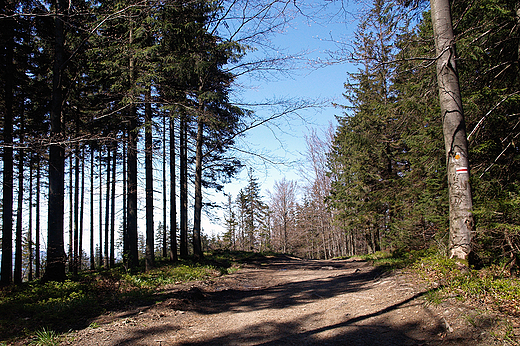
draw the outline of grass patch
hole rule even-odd
[[[51,329],[57,332],[64,332],[70,328],[63,326],[74,326],[78,321],[78,316],[92,316],[103,311],[99,301],[99,291],[90,283],[67,280],[61,283],[55,282],[42,283],[37,282],[5,288],[0,291],[0,340],[17,336],[29,335],[39,330],[42,337]]]
[[[424,250],[417,250],[407,251],[398,250],[390,252],[391,251],[379,251],[372,254],[357,256],[362,259],[369,261],[373,265],[382,269],[387,270],[391,270],[400,269],[404,268],[409,267],[418,261],[422,258],[431,254],[433,250],[428,249]]]
[[[234,265],[243,263],[260,261],[279,255],[273,252],[248,252],[244,251],[224,250],[217,250],[206,256],[206,261],[213,261],[220,264],[222,266],[231,267],[234,263]]]
[[[29,345],[38,346],[56,346],[60,344],[60,339],[61,339],[60,335],[52,330],[48,330],[44,328],[41,330],[36,331],[36,335],[34,340],[29,343]]]
[[[492,307],[499,311],[516,316],[520,316],[520,282],[518,278],[511,276],[503,271],[501,267],[497,266],[493,266],[478,270],[461,271],[457,261],[449,259],[443,256],[429,256],[423,258],[413,266],[416,272],[433,287],[439,287],[444,295],[455,296],[462,300],[470,299]]]
[[[444,295],[439,290],[435,289],[431,289],[427,291],[423,297],[425,299],[427,307],[428,306],[436,306],[440,305],[443,301],[444,299]]]
[[[122,277],[123,281],[129,286],[141,289],[154,289],[162,285],[175,284],[188,281],[203,280],[220,275],[221,271],[212,265],[194,264],[188,264],[182,263],[174,266],[168,265],[153,269],[148,272],[135,275],[125,274]]]
[[[50,340],[70,330],[89,327],[94,328],[100,327],[95,323],[91,323],[92,319],[108,310],[126,308],[124,307],[146,304],[153,304],[156,300],[157,289],[162,286],[196,280],[205,280],[238,270],[240,258],[250,257],[236,254],[235,258],[222,256],[222,261],[208,256],[207,262],[199,263],[183,260],[173,264],[158,260],[157,268],[145,273],[130,274],[121,266],[112,269],[93,272],[83,272],[76,278],[62,282],[46,282],[36,281],[16,286],[11,286],[0,289],[0,345],[21,339],[31,339],[34,345],[51,345]]]
[[[472,269],[467,271],[462,270],[457,260],[449,259],[432,248],[426,250],[403,252],[405,251],[379,252],[359,257],[370,262],[374,265],[385,270],[392,270],[402,268],[410,268],[426,281],[432,289],[428,291],[425,297],[427,304],[438,305],[447,297],[455,297],[461,300],[471,300],[490,306],[499,311],[515,316],[520,316],[520,280],[516,277],[512,276],[500,266],[492,266],[477,270]]]

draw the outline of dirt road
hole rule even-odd
[[[403,273],[385,274],[365,262],[352,260],[312,261],[281,257],[250,264],[236,273],[208,281],[178,286],[157,293],[157,301],[154,305],[136,308],[129,311],[109,312],[95,321],[87,328],[70,334],[67,345],[154,345],[158,346],[181,345],[418,345],[487,345],[501,344],[492,337],[490,332],[497,324],[495,316],[463,306],[454,299],[438,305],[428,304],[425,290],[412,275]]]

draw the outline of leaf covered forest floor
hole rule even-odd
[[[445,263],[421,260],[408,268],[389,271],[382,267],[389,264],[379,257],[369,261],[359,258],[335,260],[306,260],[280,255],[267,256],[253,255],[248,258],[231,258],[227,255],[204,265],[166,265],[147,274],[131,275],[108,271],[59,284],[33,284],[2,291],[0,303],[0,345],[50,344],[85,345],[336,345],[514,345],[520,333],[520,322],[513,306],[515,298],[511,292],[510,306],[505,306],[506,296],[500,303],[487,292],[470,292]],[[508,278],[510,287],[518,279]]]

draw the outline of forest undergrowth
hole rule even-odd
[[[121,265],[111,269],[81,272],[77,277],[70,276],[65,282],[45,282],[38,280],[16,286],[14,285],[0,289],[0,345],[4,345],[11,340],[34,336],[36,340],[53,340],[60,334],[76,329],[88,326],[89,320],[109,310],[120,310],[135,306],[143,306],[155,303],[154,295],[159,289],[189,281],[204,280],[236,271],[241,263],[257,256],[256,254],[230,253],[226,256],[216,255],[208,255],[202,263],[189,260],[181,260],[174,263],[159,259],[156,263],[156,268],[147,272],[137,270],[134,275]]]
[[[460,263],[455,259],[450,259],[433,249],[427,250],[389,253],[391,252],[379,252],[361,257],[371,262],[376,266],[390,270],[405,268],[416,274],[427,284],[430,289],[427,299],[433,304],[437,304],[448,298],[456,298],[462,301],[479,304],[491,309],[516,317],[520,317],[520,281],[518,277],[518,268],[507,268],[506,264],[501,265],[495,264],[478,269],[472,268],[461,268]]]

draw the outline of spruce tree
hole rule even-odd
[[[394,195],[404,168],[400,155],[404,150],[399,131],[400,119],[395,110],[395,95],[392,84],[395,73],[395,68],[393,63],[394,43],[398,33],[398,17],[393,2],[375,0],[370,11],[357,29],[355,56],[361,65],[357,72],[348,74],[350,78],[346,85],[347,91],[345,95],[350,105],[346,106],[346,114],[342,117],[335,138],[331,158],[331,170],[336,179],[332,187],[332,204],[339,212],[337,217],[351,232],[363,234],[368,251],[372,252],[380,250],[380,242],[385,236],[390,241],[390,224],[393,218]]]

